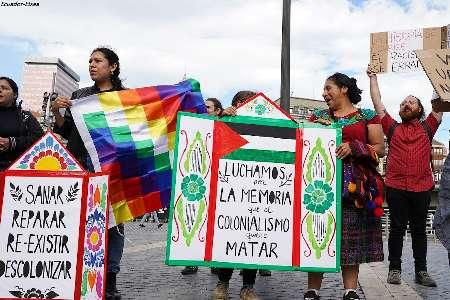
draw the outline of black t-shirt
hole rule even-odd
[[[14,106],[9,106],[11,107],[0,107],[0,118],[1,122],[0,131],[0,136],[3,137],[8,137],[17,136],[19,135],[21,130],[20,131],[21,122],[18,109]]]

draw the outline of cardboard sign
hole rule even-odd
[[[425,49],[440,49],[446,45],[442,42],[446,40],[443,28],[437,27],[425,28],[387,32],[371,33],[370,40],[370,62],[373,69],[376,73],[417,71],[421,69],[419,61],[414,50]]]
[[[445,27],[443,27],[443,36],[446,36],[446,46],[447,44],[446,48],[450,48],[450,24]],[[446,47],[441,47],[444,48]],[[445,45],[445,42],[444,43]]]
[[[106,235],[108,198],[108,176],[100,174],[88,174],[53,135],[49,132],[21,156],[11,167],[1,174],[0,196],[0,242],[3,246],[0,251],[0,299],[29,298],[62,299],[103,299],[106,249]]]
[[[336,272],[340,269],[340,200],[341,162],[335,158],[335,149],[341,138],[341,129],[324,128],[319,125],[305,127],[289,120],[279,120],[237,116],[218,120],[212,117],[181,112],[178,117],[171,206],[166,261],[168,265],[199,265],[225,267]]]
[[[424,69],[434,88],[442,100],[446,101],[450,101],[450,49],[435,49],[430,50],[421,50],[415,51]]]

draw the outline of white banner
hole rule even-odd
[[[78,255],[79,232],[82,188],[83,178],[6,176],[5,181],[3,202],[1,211],[0,240],[0,298],[44,298],[73,299]]]

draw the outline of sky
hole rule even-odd
[[[40,3],[38,7],[12,7],[0,6],[0,74],[13,77],[20,85],[24,58],[31,56],[59,57],[81,76],[80,87],[91,85],[88,70],[88,61],[91,50],[100,45],[109,46],[119,54],[121,66],[121,76],[128,88],[180,82],[185,74],[200,81],[204,98],[217,97],[227,106],[236,92],[243,89],[263,92],[273,100],[279,98],[280,82],[282,0],[188,0],[166,1],[154,0],[138,1],[99,0],[95,1],[26,0],[30,2]],[[342,72],[357,79],[358,85],[363,91],[362,107],[372,108],[369,93],[369,82],[365,72],[369,59],[370,32],[393,31],[427,27],[440,27],[450,23],[450,0],[293,0],[291,11],[291,92],[292,96],[320,99],[325,79],[335,72]],[[391,73],[379,75],[379,83],[383,101],[389,113],[397,117],[400,102],[410,93],[423,100],[427,113],[432,109],[429,100],[432,93],[432,87],[424,72],[408,73]],[[447,145],[450,135],[450,117],[445,113],[444,119],[435,137]],[[1,0],[7,4],[17,0]]]

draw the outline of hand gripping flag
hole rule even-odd
[[[165,85],[102,93],[75,100],[71,110],[72,114],[81,137],[90,155],[96,171],[108,172],[110,176],[110,197],[116,223],[121,223],[163,207],[167,207],[170,201],[172,168],[171,163],[174,147],[177,112],[184,111],[199,113],[206,113],[206,109],[200,90],[200,82],[190,79],[174,85]]]

